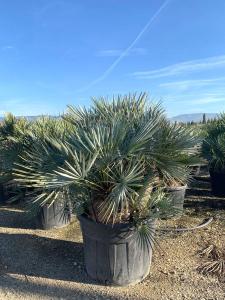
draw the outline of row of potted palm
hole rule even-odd
[[[0,202],[5,201],[10,203],[18,201],[30,200],[36,192],[31,188],[25,187],[15,180],[15,176],[13,174],[13,167],[19,158],[26,149],[29,149],[34,140],[37,143],[44,140],[46,136],[50,135],[62,139],[69,125],[61,120],[54,119],[47,117],[42,117],[35,121],[30,121],[25,118],[16,118],[11,114],[7,114],[0,126],[0,165],[1,181],[0,188],[1,186]],[[56,227],[61,227],[70,223],[71,215],[70,207],[66,205],[63,198],[50,207],[47,204],[42,206],[32,204],[32,216],[35,215],[35,220],[36,226],[45,229],[50,229]]]
[[[24,138],[26,134],[28,127],[28,123],[25,119],[21,119],[17,120],[12,114],[8,113],[4,119],[1,123],[0,130],[0,171],[1,175],[0,179],[1,183],[1,201],[12,199],[12,201],[24,196],[24,190],[20,189],[13,179],[12,171],[13,167],[13,163],[15,162],[24,142]]]
[[[42,136],[28,132],[27,137],[29,143],[25,145],[14,163],[13,176],[20,186],[31,191],[29,200],[41,206],[46,205],[50,208],[60,200],[72,206],[77,215],[80,222],[83,235],[86,268],[87,272],[92,278],[108,284],[119,285],[125,285],[141,281],[148,274],[151,263],[153,245],[155,240],[155,231],[158,219],[171,216],[182,208],[184,191],[190,172],[188,165],[196,162],[196,153],[192,150],[197,141],[192,129],[168,122],[160,105],[148,105],[147,94],[140,94],[114,98],[110,103],[104,99],[94,100],[92,106],[87,109],[69,107],[67,112],[64,116],[61,124],[65,129],[60,136],[45,130]]]
[[[209,163],[209,170],[211,181],[212,191],[214,195],[219,196],[225,196],[225,114],[223,113],[216,119],[207,124],[204,131],[205,135],[202,145],[202,155]]]

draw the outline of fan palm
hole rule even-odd
[[[7,114],[4,119],[0,127],[1,172],[1,182],[5,185],[10,189],[14,188],[10,198],[8,201],[14,201],[19,199],[25,196],[25,191],[23,187],[17,182],[15,186],[15,182],[13,174],[12,175],[13,166],[19,159],[19,157],[24,151],[30,147],[34,140],[38,143],[39,140],[43,141],[46,135],[51,136],[57,138],[62,138],[65,133],[65,128],[69,126],[64,121],[47,117],[41,117],[36,120],[31,122],[24,118],[16,118],[11,114]]]
[[[200,162],[198,150],[195,146],[198,142],[198,138],[194,131],[192,127],[186,127],[182,125],[170,123],[168,120],[164,120],[163,124],[161,125],[161,129],[158,133],[156,140],[156,145],[155,150],[159,157],[157,164],[157,168],[160,176],[166,186],[177,186],[186,184],[190,177],[190,170],[189,166]]]
[[[221,114],[219,118],[213,121],[206,125],[205,132],[205,137],[202,144],[202,153],[203,157],[209,161],[209,168],[212,170],[217,171],[225,174],[225,113]]]
[[[192,144],[194,140],[189,131],[185,131],[179,127],[170,126],[165,117],[164,112],[160,105],[147,105],[147,94],[141,94],[115,98],[111,103],[102,98],[98,100],[94,99],[94,105],[89,109],[81,109],[70,106],[64,117],[65,122],[69,124],[70,130],[62,137],[58,138],[46,133],[44,139],[33,138],[32,145],[21,155],[21,161],[17,162],[14,172],[17,179],[23,186],[35,188],[37,195],[33,201],[42,204],[53,203],[62,192],[66,199],[70,199],[79,213],[85,213],[98,222],[109,223],[131,222],[141,228],[139,224],[146,225],[145,221],[155,216],[159,217],[161,213],[165,214],[163,202],[169,201],[161,189],[154,188],[161,185],[161,173],[168,181],[172,178],[179,180],[184,173],[183,165],[187,160],[188,152],[183,151],[181,156],[179,151]]]
[[[6,114],[4,119],[0,126],[0,159],[1,185],[4,186],[4,189],[7,189],[8,196],[12,196],[16,198],[21,196],[24,194],[17,184],[13,181],[13,177],[12,172],[13,164],[16,160],[18,155],[22,150],[26,135],[26,133],[29,127],[29,123],[25,118],[17,119],[11,114]]]
[[[189,147],[194,141],[190,131],[169,124],[160,105],[147,105],[147,94],[114,97],[110,103],[107,99],[93,99],[93,106],[88,109],[77,108],[70,106],[60,122],[64,129],[56,134],[51,131],[40,130],[43,134],[28,133],[29,146],[24,147],[22,152],[14,167],[14,175],[20,185],[33,190],[32,203],[43,205],[47,203],[51,206],[62,195],[66,202],[72,202],[75,210],[80,220],[84,238],[86,267],[89,275],[100,280],[122,285],[142,280],[148,273],[151,260],[152,243],[154,242],[155,220],[171,213],[170,200],[163,190],[164,183],[173,180],[178,180],[182,181],[186,172],[185,165],[191,155]],[[123,271],[115,269],[121,264],[123,269],[124,260],[130,264],[127,277],[123,275]],[[93,266],[93,255],[104,260]],[[113,270],[109,271],[113,264]]]
[[[202,154],[204,158],[208,160],[209,164],[209,169],[211,180],[211,186],[213,194],[217,196],[225,196],[225,188],[224,184],[225,176],[225,115],[224,113],[219,116],[219,118],[213,121],[206,125],[205,132],[205,137],[202,144]]]

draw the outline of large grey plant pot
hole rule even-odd
[[[136,237],[136,233],[135,229],[132,229],[129,224],[117,224],[112,227],[112,225],[108,225],[97,223],[83,215],[79,217],[82,231],[84,244],[84,253],[86,269],[87,272],[90,277],[104,284],[119,286],[124,286],[137,283],[141,281],[149,274],[152,257],[152,248],[142,247],[141,246]],[[154,236],[155,226],[155,222],[151,221],[153,234]]]
[[[183,214],[184,204],[185,195],[187,187],[187,185],[183,186],[175,187],[168,187],[164,190],[167,192],[171,199],[171,203],[175,211],[174,214],[174,216],[179,217]]]

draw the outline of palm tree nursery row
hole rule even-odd
[[[91,107],[87,108],[68,107],[67,112],[59,118],[42,117],[32,121],[22,118],[16,118],[10,114],[6,115],[0,127],[0,145],[1,199],[8,202],[21,201],[37,212],[33,217],[43,229],[68,225],[74,213],[79,219],[83,236],[86,271],[94,279],[106,284],[123,286],[143,280],[149,274],[153,247],[156,242],[156,232],[158,220],[178,217],[182,215],[185,191],[194,174],[191,166],[200,164],[203,158],[208,161],[213,193],[220,196],[225,196],[225,115],[203,126],[200,133],[194,127],[170,123],[161,105],[150,103],[146,93],[114,97],[109,102],[106,98],[94,99]]]

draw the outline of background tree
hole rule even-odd
[[[206,124],[206,114],[204,112],[202,122],[204,124]]]

